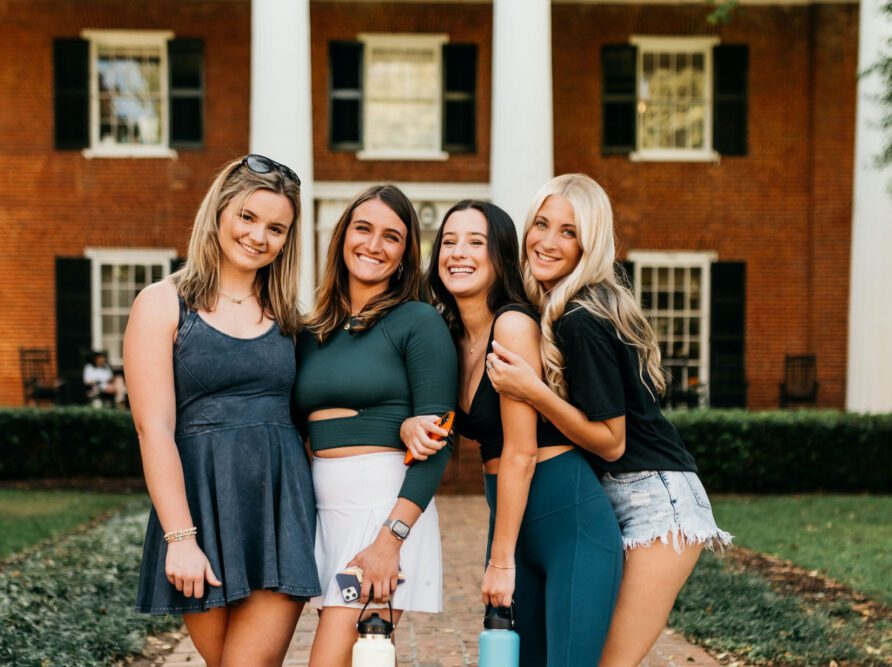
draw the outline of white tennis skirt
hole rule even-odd
[[[315,557],[323,593],[311,599],[310,604],[315,607],[339,606],[361,608],[359,603],[345,603],[334,577],[363,549],[374,541],[397,500],[407,468],[403,462],[404,452],[395,451],[336,458],[313,457],[312,471],[317,507]],[[437,613],[442,610],[442,562],[438,515],[435,503],[432,499],[427,508],[413,526],[409,536],[401,546],[400,567],[405,577],[391,599],[394,610]],[[368,608],[387,607],[371,603]]]

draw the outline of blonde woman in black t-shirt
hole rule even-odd
[[[618,517],[627,556],[620,593],[601,663],[613,667],[639,665],[664,627],[675,598],[694,567],[702,549],[731,543],[731,536],[716,526],[707,496],[698,477],[695,463],[674,427],[660,414],[659,397],[666,389],[655,334],[630,291],[617,280],[614,267],[615,243],[611,205],[605,192],[594,180],[580,173],[557,176],[540,189],[527,217],[522,246],[522,269],[527,296],[541,313],[541,352],[544,380],[519,356],[496,340],[486,362],[491,382],[500,395],[527,402],[588,453]]]

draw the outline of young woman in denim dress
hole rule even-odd
[[[228,163],[215,178],[195,218],[185,266],[168,279],[143,289],[133,304],[125,337],[124,354],[133,415],[152,504],[140,575],[137,611],[154,614],[181,614],[196,647],[208,666],[281,664],[305,601],[320,591],[313,555],[315,507],[306,453],[290,419],[290,395],[295,376],[294,338],[301,322],[297,308],[300,202],[300,182],[292,170],[263,156],[251,155]]]
[[[484,371],[485,358],[497,336],[539,371],[539,318],[527,302],[521,281],[516,227],[507,213],[492,203],[470,200],[456,204],[446,215],[435,240],[428,275],[431,297],[449,323],[461,360],[459,399],[455,425],[456,433],[479,442],[490,514],[487,563],[482,586],[483,603],[505,607],[516,601],[516,623],[521,642],[520,667],[596,667],[608,631],[621,580],[623,555],[621,535],[610,503],[581,451],[526,403],[497,395]],[[429,445],[424,427],[406,420],[402,439]]]
[[[522,267],[527,295],[541,313],[543,380],[522,357],[496,341],[487,361],[490,379],[499,394],[529,403],[574,442],[586,449],[617,514],[627,555],[619,597],[601,663],[610,667],[637,666],[650,650],[666,622],[676,596],[695,565],[702,548],[730,544],[731,536],[716,526],[692,456],[686,450],[675,428],[660,414],[658,396],[665,389],[656,337],[631,292],[615,278],[613,218],[609,199],[601,187],[586,175],[570,174],[552,179],[537,194],[525,225],[522,249]]]

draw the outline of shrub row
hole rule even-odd
[[[84,407],[46,409],[34,408],[0,408],[0,479],[28,479],[77,476],[81,475],[115,477],[141,475],[141,465],[137,440],[130,412]]]
[[[716,492],[806,492],[819,491],[892,493],[892,415],[862,415],[833,411],[750,412],[739,410],[694,410],[668,413],[696,460],[707,489]],[[127,412],[87,408],[36,409],[32,408],[0,408],[0,479],[15,479],[76,476],[137,476],[141,474],[139,452],[131,418]]]
[[[147,514],[147,501],[139,500],[105,523],[29,552],[26,557],[7,564],[0,572],[0,664],[21,667],[92,667],[112,664],[140,652],[147,636],[177,628],[181,622],[180,617],[142,615],[133,611]]]
[[[741,410],[694,410],[673,412],[668,415],[697,461],[704,484],[709,491],[772,493],[825,491],[892,493],[892,415],[866,415],[824,410],[749,412]]]

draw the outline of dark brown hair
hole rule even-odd
[[[495,279],[487,297],[487,306],[492,314],[507,304],[528,304],[521,277],[519,251],[516,227],[507,212],[492,203],[480,200],[463,200],[447,211],[439,228],[432,249],[426,279],[428,295],[445,319],[453,336],[456,340],[462,336],[464,331],[457,305],[453,296],[446,288],[439,276],[438,262],[446,222],[453,213],[464,210],[473,209],[479,211],[487,222],[487,244],[488,256],[493,268]]]
[[[343,251],[346,233],[356,208],[366,201],[378,199],[394,212],[407,228],[406,246],[401,261],[401,268],[391,276],[388,287],[383,293],[372,299],[352,321],[351,330],[357,332],[366,330],[388,311],[398,305],[407,301],[420,299],[421,287],[420,229],[416,212],[412,204],[403,192],[393,185],[375,185],[358,194],[343,213],[334,229],[329,247],[325,272],[318,291],[318,301],[306,324],[320,343],[324,341],[352,315],[349,293],[349,275],[343,256]]]

